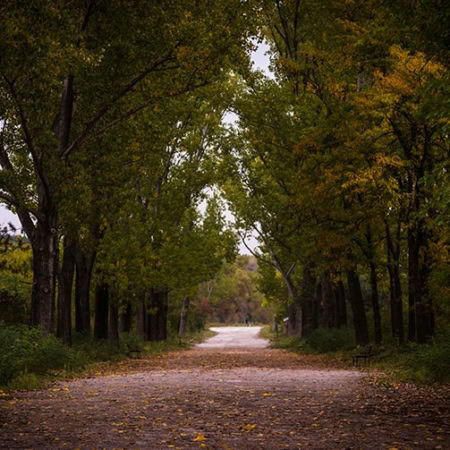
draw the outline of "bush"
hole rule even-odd
[[[86,362],[82,355],[65,346],[59,339],[54,336],[43,336],[38,329],[24,326],[8,326],[0,323],[0,385],[7,385],[15,378],[26,373],[42,375],[48,374],[51,370],[65,369],[71,371],[78,370],[84,367]]]
[[[144,341],[139,337],[133,334],[129,333],[122,333],[120,336],[120,345],[121,351],[127,355],[144,352],[145,348]]]
[[[321,353],[334,352],[340,350],[351,350],[354,346],[354,334],[352,330],[348,328],[335,328],[333,329],[319,328],[312,333],[306,340],[306,345],[316,352]]]
[[[450,380],[450,333],[448,332],[437,337],[433,343],[425,345],[418,346],[416,351],[407,359],[407,365],[416,378],[416,381],[435,382],[444,382]]]

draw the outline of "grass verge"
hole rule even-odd
[[[92,372],[93,367],[98,363],[106,362],[111,363],[122,361],[128,358],[142,358],[155,356],[172,351],[188,348],[216,334],[211,329],[188,334],[184,337],[174,336],[164,341],[158,342],[147,342],[131,334],[122,334],[119,343],[103,340],[88,339],[79,335],[74,336],[72,348],[67,347],[58,339],[54,336],[42,336],[39,330],[23,326],[7,326],[0,323],[0,393],[6,390],[32,390],[42,388],[52,381],[71,378]]]
[[[371,372],[382,372],[383,382],[404,382],[417,384],[450,383],[450,332],[440,332],[433,341],[427,344],[419,345],[411,343],[401,346],[390,344],[376,346],[372,345],[372,356],[370,366],[361,366]],[[280,332],[277,334],[272,331],[268,325],[261,332],[261,337],[269,340],[273,348],[286,349],[297,353],[310,354],[319,354],[330,360],[338,361],[352,368],[352,356],[362,350],[355,348],[353,340],[352,331],[347,329],[338,330],[318,329],[307,339],[300,339],[296,337],[287,336]]]

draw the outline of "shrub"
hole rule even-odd
[[[122,333],[120,336],[120,345],[121,351],[127,355],[143,352],[145,350],[144,341],[139,337],[133,334],[129,333]]]
[[[319,328],[312,333],[306,340],[306,345],[316,352],[321,353],[333,352],[339,350],[351,350],[354,346],[354,335],[351,329],[347,328],[332,328],[334,329]]]
[[[71,371],[78,370],[85,366],[86,360],[83,355],[65,346],[59,339],[54,336],[43,336],[38,329],[24,326],[8,326],[0,323],[0,385],[6,385],[19,376],[27,373],[32,374],[44,375],[53,370],[64,369]]]
[[[448,332],[437,337],[433,343],[419,346],[418,347],[416,352],[408,358],[407,363],[408,366],[419,379],[416,381],[437,382],[444,382],[450,380],[450,333]]]

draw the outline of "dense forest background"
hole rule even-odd
[[[0,7],[3,25],[0,35],[0,201],[19,217],[21,230],[3,229],[1,235],[0,303],[2,325],[28,324],[39,329],[42,336],[56,335],[69,347],[75,335],[118,342],[122,333],[136,335],[148,341],[164,341],[171,334],[202,328],[208,319],[225,323],[251,321],[285,323],[289,335],[306,339],[319,329],[350,328],[354,334],[354,345],[413,342],[426,345],[447,332],[450,318],[449,226],[450,218],[449,151],[449,10],[441,0],[366,1],[298,0],[123,2],[95,0],[80,2],[20,2],[5,0]],[[250,54],[263,40],[269,49],[272,76],[253,69]],[[249,249],[253,257],[237,257],[237,242],[255,236],[260,246]],[[237,120],[231,125],[222,119],[232,111]],[[232,211],[234,221],[227,220],[226,210]]]

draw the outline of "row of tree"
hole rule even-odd
[[[31,323],[47,333],[55,331],[69,344],[73,322],[78,332],[92,334],[98,338],[117,338],[119,329],[129,331],[134,313],[138,333],[150,339],[165,339],[174,303],[181,312],[180,329],[185,329],[186,311],[203,281],[220,287],[222,261],[234,257],[236,238],[226,227],[217,186],[229,201],[242,237],[256,233],[261,245],[256,252],[263,276],[260,285],[280,315],[289,315],[290,333],[306,336],[319,326],[344,326],[348,297],[357,344],[367,344],[369,336],[361,279],[369,286],[376,342],[381,342],[381,303],[388,293],[393,336],[400,342],[405,340],[404,317],[407,311],[407,339],[423,343],[434,334],[436,318],[448,321],[449,161],[448,131],[449,55],[448,11],[441,0],[358,1],[314,0],[254,0],[135,2],[88,0],[81,2],[40,1],[31,3],[6,0],[1,4],[0,57],[0,200],[18,215],[32,252]],[[250,70],[249,55],[255,35],[269,42],[274,79]],[[222,116],[231,104],[240,121],[234,129],[222,125]]]
[[[0,61],[0,199],[18,216],[32,252],[31,324],[40,327],[45,334],[56,332],[67,343],[71,342],[72,323],[78,332],[117,339],[119,329],[130,330],[132,311],[137,313],[137,331],[149,339],[166,339],[167,333],[169,292],[174,302],[189,296],[199,283],[213,277],[225,259],[229,259],[235,254],[236,238],[225,226],[221,205],[213,190],[218,171],[211,149],[231,92],[229,73],[248,70],[248,52],[254,7],[253,2],[234,0],[216,2],[212,0],[147,2],[105,0],[20,2],[7,0],[1,4]]]
[[[318,326],[339,327],[346,323],[345,295],[349,302],[357,345],[369,343],[368,308],[361,287],[361,280],[369,287],[375,342],[382,342],[381,311],[384,299],[388,298],[392,335],[397,342],[411,341],[426,342],[435,332],[436,318],[448,325],[450,276],[448,255],[450,212],[449,157],[449,53],[448,10],[441,1],[368,2],[323,0],[269,0],[261,2],[261,26],[270,49],[272,77],[254,73],[242,81],[233,106],[239,119],[238,128],[224,133],[222,151],[224,168],[230,176],[224,184],[223,189],[245,237],[256,236],[262,246],[253,253],[262,261],[263,279],[260,286],[281,314],[288,314],[290,334],[308,336]]]

